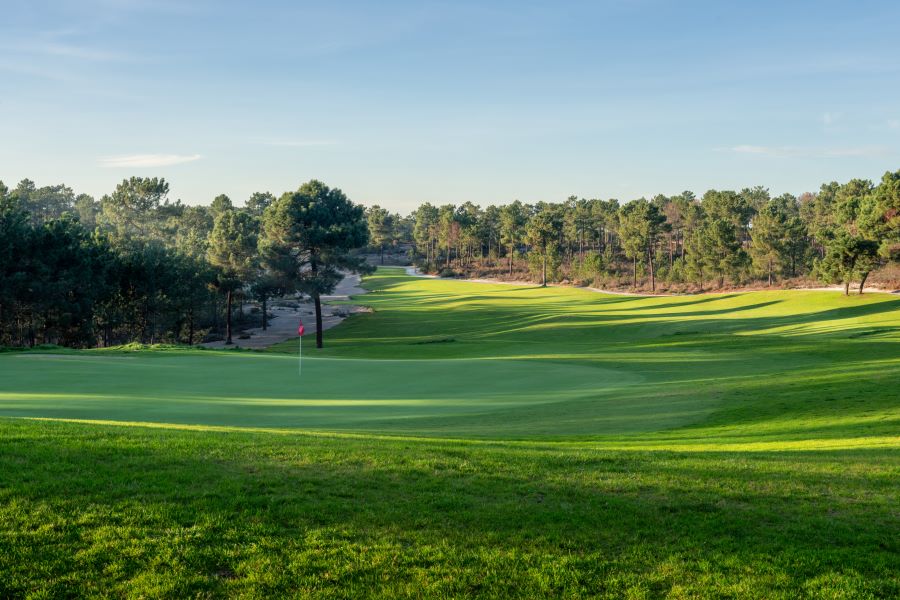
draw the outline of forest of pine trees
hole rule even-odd
[[[699,198],[691,192],[629,201],[569,198],[563,203],[511,204],[482,208],[469,202],[459,205],[422,204],[408,217],[395,216],[376,206],[366,212],[375,249],[383,256],[385,246],[412,248],[412,257],[423,271],[447,275],[466,274],[501,277],[528,277],[540,283],[565,281],[585,285],[609,285],[657,292],[660,287],[684,291],[700,291],[752,285],[774,285],[790,280],[843,285],[847,293],[852,285],[862,290],[871,272],[900,259],[900,171],[886,173],[877,185],[867,180],[824,184],[818,192],[772,197],[763,186],[736,191],[709,190]]]
[[[867,180],[824,184],[817,192],[773,197],[762,186],[735,191],[709,190],[699,198],[690,192],[627,202],[571,197],[562,203],[510,204],[482,208],[472,203],[436,206],[426,202],[406,217],[376,206],[366,209],[350,201],[342,192],[313,180],[277,198],[271,193],[255,193],[240,208],[222,194],[205,207],[170,200],[165,179],[132,177],[98,200],[63,185],[39,187],[26,178],[11,190],[0,182],[0,346],[56,344],[78,347],[105,346],[130,342],[194,344],[217,334],[231,342],[235,303],[253,299],[264,306],[269,299],[300,292],[312,299],[320,316],[319,296],[329,293],[346,271],[362,272],[370,269],[357,250],[367,246],[377,264],[400,249],[424,271],[449,276],[463,274],[618,287],[646,290],[700,291],[750,285],[776,285],[788,280],[817,281],[862,290],[871,273],[900,260],[900,173],[888,171],[877,185]]]
[[[313,180],[277,198],[269,193],[254,193],[240,209],[225,195],[217,196],[209,206],[191,206],[168,200],[169,184],[163,179],[134,177],[124,181],[98,201],[62,185],[38,188],[29,179],[10,190],[0,182],[0,345],[21,346],[52,344],[77,347],[106,346],[132,342],[194,344],[219,335],[231,343],[235,304],[250,298],[264,305],[268,299],[301,291],[314,301],[317,320],[321,319],[320,295],[330,293],[345,271],[364,271],[369,267],[349,252],[367,244],[367,231],[363,207],[350,202],[342,192]],[[321,326],[316,336],[321,347]]]

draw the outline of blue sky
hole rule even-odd
[[[127,175],[164,176],[171,184],[171,197],[196,205],[225,192],[240,204],[254,191],[284,192],[313,177],[344,190],[353,200],[406,212],[422,201],[494,203],[564,199],[570,195],[628,200],[644,195],[763,185],[775,193],[815,190],[823,181],[879,176],[900,166],[900,3],[893,1],[732,2],[728,1],[598,0],[591,2],[239,2],[204,0],[3,0],[0,36],[0,179],[11,186],[26,176],[43,185],[61,182],[99,197]]]

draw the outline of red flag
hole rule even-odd
[[[297,332],[300,337],[304,336],[305,330],[304,326],[301,319],[299,325]]]

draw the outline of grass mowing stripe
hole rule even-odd
[[[850,296],[818,292],[770,292],[658,298],[607,296],[577,289],[506,286],[411,278],[384,268],[364,283],[372,292],[352,302],[370,304],[374,313],[355,315],[333,331],[297,385],[292,341],[267,354],[170,350],[155,352],[65,352],[64,357],[0,354],[0,597],[310,597],[891,598],[900,596],[900,514],[900,300],[888,295]]]

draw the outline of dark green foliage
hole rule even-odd
[[[900,171],[885,173],[880,184],[866,199],[862,206],[858,218],[860,229],[867,238],[879,241],[879,254],[882,259],[900,262]]]
[[[110,344],[132,340],[147,342],[193,340],[191,333],[208,295],[209,272],[204,263],[153,240],[116,238],[112,242],[103,232],[91,233],[69,216],[39,225],[29,224],[27,215],[7,202],[0,215],[0,340],[11,345],[30,345],[52,343],[78,347]]]
[[[439,212],[436,207],[426,202],[418,207],[414,214],[411,217],[414,222],[413,233],[413,239],[420,254],[424,256],[426,265],[434,267],[435,257],[437,249]]]
[[[246,211],[256,217],[261,217],[266,208],[272,204],[275,199],[274,195],[269,192],[254,192],[246,203]]]
[[[508,260],[509,271],[512,275],[513,259],[517,248],[523,239],[525,232],[525,226],[528,217],[526,208],[517,200],[500,208],[500,230],[501,242],[506,249]]]
[[[165,179],[132,177],[121,182],[111,196],[104,196],[101,200],[102,219],[119,238],[136,236],[147,238],[158,234],[160,221],[157,217],[157,212],[165,201],[170,187]]]
[[[320,349],[323,344],[321,306],[320,297],[332,292],[343,276],[342,272],[366,272],[370,270],[363,260],[350,254],[351,250],[364,246],[368,241],[368,228],[363,207],[353,203],[338,189],[333,189],[318,181],[314,180],[304,184],[295,192],[287,192],[264,211],[260,247],[264,255],[287,257],[291,259],[282,269],[281,276],[293,281],[296,288],[314,299],[316,315],[316,344]]]
[[[878,249],[877,242],[859,238],[843,230],[839,230],[832,235],[827,244],[825,256],[816,265],[816,272],[819,277],[828,282],[844,284],[845,294],[849,294],[849,286],[854,279],[863,279],[864,285],[864,275],[868,274],[874,266]]]
[[[256,269],[257,255],[257,229],[256,222],[249,214],[237,212],[229,208],[230,200],[228,205],[222,202],[212,230],[210,234],[207,255],[209,262],[218,272],[214,284],[215,288],[226,297],[225,313],[226,323],[226,344],[232,344],[232,305],[235,291],[242,289],[249,281]]]
[[[391,215],[387,210],[375,205],[366,209],[365,213],[368,229],[369,243],[379,251],[381,260],[381,264],[384,264],[384,255],[385,245],[389,243],[392,239],[393,229],[393,220]]]
[[[230,198],[224,194],[220,194],[213,199],[209,210],[214,220],[224,213],[233,211],[234,207]]]
[[[880,263],[879,246],[885,242],[889,243],[890,234],[883,224],[889,211],[879,211],[879,198],[890,197],[891,178],[888,173],[885,177],[887,189],[878,193],[870,181],[855,179],[836,189],[832,206],[833,218],[818,231],[818,237],[824,246],[822,258],[815,263],[816,274],[825,281],[842,283],[847,295],[852,281],[859,280],[859,292],[863,292],[867,276]]]
[[[437,207],[426,203],[406,218],[375,206],[365,212],[339,191],[314,180],[276,200],[269,192],[253,194],[244,208],[236,208],[226,195],[217,196],[210,206],[188,206],[169,199],[166,179],[131,177],[98,202],[63,185],[39,187],[27,178],[11,189],[0,183],[3,237],[0,243],[0,344],[35,344],[45,338],[80,346],[141,341],[193,342],[211,330],[230,334],[231,298],[252,296],[265,304],[272,295],[299,291],[313,297],[320,315],[319,297],[330,292],[346,271],[364,271],[368,268],[352,251],[371,242],[381,252],[390,247],[406,253],[424,270],[471,276],[487,269],[486,276],[529,274],[539,282],[570,281],[585,285],[630,285],[655,291],[660,281],[680,292],[685,284],[706,288],[744,285],[762,279],[773,285],[781,278],[812,277],[864,291],[870,273],[891,261],[900,261],[900,172],[886,172],[878,186],[867,180],[823,184],[817,194],[771,196],[764,187],[707,191],[700,202],[691,191],[628,202],[570,197],[564,202],[480,207],[470,202]],[[211,288],[225,295],[225,303],[218,301]],[[88,277],[73,276],[83,268]]]
[[[29,225],[27,214],[8,202],[0,210],[0,324],[0,342],[12,344],[54,343],[79,346],[90,345],[95,342],[93,324],[96,307],[114,294],[112,279],[115,258],[104,241],[95,239],[73,219],[66,217],[39,225]]]
[[[583,257],[589,250],[603,256],[602,272],[595,273],[594,279],[629,275],[634,288],[645,284],[654,292],[659,279],[668,284],[690,282],[707,286],[744,285],[762,277],[773,285],[777,279],[816,276],[831,281],[830,269],[815,266],[816,259],[823,262],[838,231],[877,243],[878,252],[861,257],[850,275],[863,284],[869,272],[890,260],[900,260],[900,172],[886,174],[878,187],[865,180],[824,184],[817,194],[771,196],[766,188],[758,186],[739,191],[709,190],[700,202],[690,190],[671,197],[656,195],[652,200],[640,199],[620,205],[618,201],[569,197],[565,202],[524,205],[517,201],[504,206],[446,205],[438,209],[427,203],[411,216],[415,234],[407,238],[425,260],[419,263],[435,273],[441,266],[471,272],[472,268],[490,269],[505,260],[507,275],[513,276],[516,262],[528,268],[535,280],[545,283],[544,255],[550,258],[548,280],[584,280]],[[552,235],[527,235],[547,228],[545,221],[550,213],[556,214]]]
[[[29,216],[29,220],[34,224],[40,224],[47,221],[60,218],[64,215],[73,213],[75,206],[75,195],[72,189],[62,184],[37,188],[33,181],[26,179],[21,181],[15,189],[9,192],[9,197],[18,208],[26,212]]]
[[[289,194],[292,212],[281,214],[291,221],[280,222],[296,236],[276,243],[270,235],[257,242],[263,215],[275,200],[270,193],[253,194],[246,210],[236,209],[226,195],[217,196],[210,207],[185,205],[167,200],[169,185],[164,179],[131,177],[98,202],[86,195],[77,196],[64,185],[39,188],[27,179],[11,191],[0,182],[0,344],[33,346],[44,341],[74,346],[113,345],[128,342],[193,344],[224,321],[227,340],[232,340],[232,300],[236,294],[251,295],[265,305],[271,297],[301,290],[316,297],[330,292],[346,270],[367,271],[367,267],[349,253],[368,241],[362,208],[349,202],[341,192],[314,181]],[[392,216],[402,235],[411,235],[413,222]],[[217,302],[214,292],[223,294],[225,303]]]
[[[549,205],[542,205],[528,221],[525,229],[526,239],[532,250],[531,254],[534,259],[531,263],[532,269],[540,274],[542,286],[546,286],[548,279],[548,267],[552,278],[558,264],[558,244],[562,228],[562,218],[561,211],[556,207]]]
[[[657,204],[641,199],[629,203],[621,207],[618,214],[619,226],[618,230],[625,256],[633,261],[634,286],[637,284],[638,263],[646,261],[649,271],[651,283],[651,290],[655,291],[654,255],[660,235],[671,228],[666,222],[666,217],[661,213]]]

